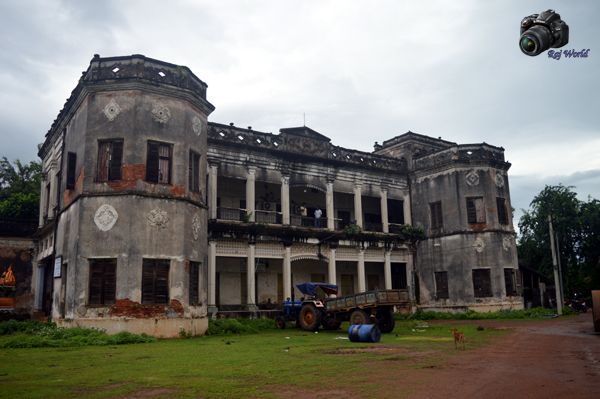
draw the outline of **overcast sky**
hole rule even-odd
[[[381,142],[409,130],[461,143],[485,142],[504,147],[512,167],[509,172],[514,208],[527,208],[533,196],[547,184],[574,185],[581,199],[600,198],[600,7],[598,1],[415,1],[225,1],[166,0],[156,1],[56,1],[0,0],[0,156],[24,160],[36,159],[36,149],[94,54],[105,56],[139,54],[187,66],[209,86],[208,98],[217,108],[208,120],[277,133],[280,128],[302,125],[305,112],[307,125],[331,138],[336,145],[372,152],[374,141]],[[528,58],[518,49],[519,23],[523,17],[550,8],[555,9],[570,27],[570,42],[564,49],[590,49],[589,57],[554,60],[544,55]]]

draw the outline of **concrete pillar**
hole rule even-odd
[[[58,203],[58,181],[56,173],[56,169],[52,168],[49,173],[50,173],[50,179],[51,183],[50,187],[49,200],[50,202],[48,210],[48,218],[55,218],[55,209]]]
[[[216,241],[209,241],[208,252],[208,304],[209,308],[216,306]]]
[[[412,302],[415,302],[416,298],[415,297],[415,289],[414,284],[415,282],[413,277],[414,275],[414,256],[411,252],[410,254],[409,252],[406,265],[407,282],[409,294],[409,297]]]
[[[40,191],[40,197],[39,218],[39,227],[42,227],[44,223],[44,214],[46,207],[46,188],[45,190],[46,183],[45,179],[41,179],[40,186],[41,184]]]
[[[387,194],[387,189],[381,187],[380,196],[381,219],[382,225],[382,230],[384,233],[388,233],[389,231],[388,217]]]
[[[391,251],[385,249],[384,254],[384,271],[385,285],[385,289],[392,289],[392,285],[391,264]]]
[[[326,189],[327,187],[326,196],[326,203],[327,225],[327,229],[331,230],[335,230],[334,197],[333,182],[327,182]]]
[[[284,300],[287,300],[287,298],[291,298],[292,294],[291,268],[291,246],[284,246],[283,272],[283,286]]]
[[[356,223],[359,227],[363,228],[362,202],[362,186],[359,184],[355,184],[354,189],[354,210]]]
[[[336,249],[334,248],[330,248],[329,254],[328,273],[328,282],[331,284],[337,284],[336,281]]]
[[[410,196],[406,194],[403,199],[404,220],[404,223],[408,225],[412,225],[411,209]]]
[[[252,310],[255,306],[255,251],[255,244],[251,243],[248,248],[247,265],[247,302],[248,308]]]
[[[358,292],[365,292],[366,290],[365,279],[365,272],[364,253],[364,249],[360,248],[358,254],[357,270],[358,280]]]
[[[217,219],[217,189],[218,167],[216,164],[210,164],[209,167],[208,197],[209,213],[209,219]]]
[[[286,225],[290,225],[290,210],[289,187],[289,181],[290,177],[284,175],[281,179],[281,202],[282,220],[282,224]]]
[[[253,222],[256,220],[255,217],[255,176],[256,168],[250,167],[247,172],[246,189],[246,206],[248,218],[248,221]]]

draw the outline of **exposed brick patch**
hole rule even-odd
[[[173,185],[170,189],[171,194],[174,196],[178,197],[182,197],[185,195],[186,191],[185,186]]]
[[[115,191],[121,191],[133,188],[135,188],[138,180],[145,180],[146,166],[145,164],[123,164],[122,167],[122,179],[117,181],[110,181],[106,183]]]
[[[183,316],[184,312],[184,308],[180,301],[176,300],[177,299],[172,299],[170,302],[170,306],[172,310],[176,312],[178,315]]]
[[[114,305],[112,305],[109,311],[110,316],[123,316],[139,318],[146,318],[165,317],[165,305],[152,305],[142,304],[132,301],[127,298],[123,299],[117,299]]]
[[[71,189],[66,189],[63,194],[63,203],[65,208],[72,203],[77,196],[83,192],[84,168],[81,166],[80,171],[75,183],[74,189],[70,190]]]
[[[486,230],[488,226],[487,225],[486,223],[472,223],[474,224],[469,224],[469,227],[474,231],[478,231],[478,232]]]

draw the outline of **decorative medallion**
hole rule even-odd
[[[147,218],[149,225],[161,228],[165,228],[169,222],[169,218],[166,211],[161,210],[156,208],[148,213]]]
[[[496,173],[495,179],[495,183],[498,188],[503,188],[505,183],[504,178],[504,176],[500,173]]]
[[[195,134],[199,136],[200,136],[202,132],[202,123],[201,119],[196,116],[195,115],[192,119],[192,128]]]
[[[194,240],[198,240],[200,234],[201,226],[201,221],[200,216],[197,212],[193,217],[192,224],[192,230],[193,238]]]
[[[475,186],[479,184],[479,175],[476,171],[472,170],[468,172],[465,177],[466,183],[470,186]]]
[[[513,243],[513,241],[511,237],[504,237],[503,240],[502,244],[503,248],[505,251],[509,251],[512,247]]]
[[[112,206],[107,204],[104,204],[99,207],[95,213],[94,217],[94,221],[97,227],[102,231],[108,231],[112,229],[116,222],[118,218],[118,214],[116,210]]]
[[[485,245],[482,239],[481,238],[477,238],[474,242],[474,246],[475,250],[479,253],[483,252]]]
[[[152,111],[152,116],[155,121],[163,124],[167,123],[171,116],[170,110],[166,106],[161,103],[156,103],[153,108]]]
[[[106,117],[109,121],[113,121],[120,113],[121,112],[121,108],[118,104],[114,99],[111,99],[109,103],[104,107],[103,112]]]

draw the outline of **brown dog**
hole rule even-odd
[[[455,328],[454,328],[450,330],[453,334],[454,338],[455,348],[457,350],[460,345],[464,351],[465,347],[465,340],[464,333],[459,331]]]

